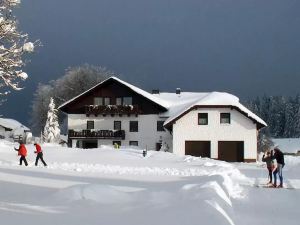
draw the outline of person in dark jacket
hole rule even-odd
[[[20,157],[20,161],[19,165],[22,165],[22,161],[24,161],[25,166],[29,166],[28,165],[26,158],[27,154],[27,150],[24,144],[22,143],[24,142],[19,142],[19,145],[20,143],[18,150],[17,148],[13,148],[17,151],[18,151],[18,155],[22,157]]]
[[[43,158],[43,154],[41,146],[37,143],[34,143],[35,148],[36,146],[36,150],[37,151],[33,152],[37,154],[35,164],[36,167],[38,164],[38,160],[40,159],[44,166],[48,166],[47,165]]]
[[[276,159],[277,164],[276,168],[273,172],[274,178],[274,182],[273,186],[276,187],[281,187],[282,189],[283,185],[283,179],[282,170],[285,164],[284,161],[284,156],[282,152],[277,148],[275,148],[273,152],[272,159]],[[280,180],[280,184],[277,186],[277,173],[278,175]]]
[[[269,175],[269,180],[268,184],[272,184],[272,179],[274,167],[274,162],[271,156],[271,152],[269,151],[267,151],[266,154],[263,155],[262,160],[264,162],[266,162]]]

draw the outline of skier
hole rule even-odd
[[[271,156],[271,152],[269,151],[266,152],[266,157],[265,154],[263,155],[262,160],[264,162],[266,162],[267,167],[269,175],[269,180],[268,184],[272,184],[272,179],[273,173],[272,175],[274,168],[274,162]]]
[[[273,152],[274,153],[271,158],[274,159],[276,159],[277,164],[276,168],[273,172],[274,178],[274,182],[273,187],[278,187],[282,188],[283,186],[283,179],[282,170],[285,164],[284,161],[284,156],[282,152],[277,148],[275,148]],[[280,181],[280,185],[277,186],[277,174],[278,174]]]
[[[25,166],[29,166],[28,165],[26,158],[27,154],[27,150],[25,146],[21,140],[19,143],[20,144],[18,150],[17,148],[13,148],[17,151],[18,151],[18,155],[22,157],[20,157],[20,161],[19,165],[22,165],[22,161],[24,161]]]
[[[34,143],[35,148],[36,146],[36,150],[37,151],[33,152],[37,154],[35,164],[36,167],[38,164],[38,162],[39,158],[44,165],[46,167],[47,165],[43,158],[43,153],[41,147],[38,143]]]

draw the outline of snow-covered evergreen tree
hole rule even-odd
[[[293,99],[295,98],[289,97],[287,103],[286,102],[285,113],[285,122],[284,133],[283,137],[288,138],[292,138],[296,137],[297,118],[296,116],[297,114],[298,109],[297,102],[296,103],[297,98]]]
[[[295,118],[295,122],[294,126],[295,132],[294,137],[296,138],[300,138],[300,95],[297,95],[295,101],[295,112],[294,116]]]
[[[57,109],[55,109],[55,106],[53,98],[50,98],[49,111],[48,111],[46,124],[44,128],[43,138],[45,143],[58,143],[60,139],[60,132],[57,114]]]
[[[20,4],[20,0],[0,0],[0,95],[7,95],[10,91],[10,89],[18,90],[23,89],[19,87],[19,82],[23,80],[27,79],[28,75],[20,69],[25,65],[23,58],[24,54],[29,53],[34,51],[34,47],[39,43],[37,42],[33,43],[28,41],[28,35],[20,32],[17,27],[18,22],[11,12],[13,8]]]

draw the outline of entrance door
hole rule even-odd
[[[188,155],[200,157],[206,157],[210,158],[211,154],[210,155],[211,149],[211,145],[210,141],[186,141],[185,144],[185,155]]]
[[[83,140],[82,142],[82,146],[84,149],[97,148],[98,146],[97,140]]]
[[[243,162],[244,160],[244,142],[242,141],[219,141],[218,144],[218,159],[221,160],[229,162]]]

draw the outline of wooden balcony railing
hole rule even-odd
[[[88,116],[92,114],[97,116],[103,114],[101,115],[117,114],[121,115],[126,114],[133,114],[137,115],[141,113],[141,112],[138,106],[136,105],[88,105],[86,106],[85,107],[85,114]]]
[[[83,138],[102,139],[115,139],[124,140],[125,138],[125,131],[123,130],[83,130],[79,131],[69,130],[68,133],[68,137],[71,138]]]

